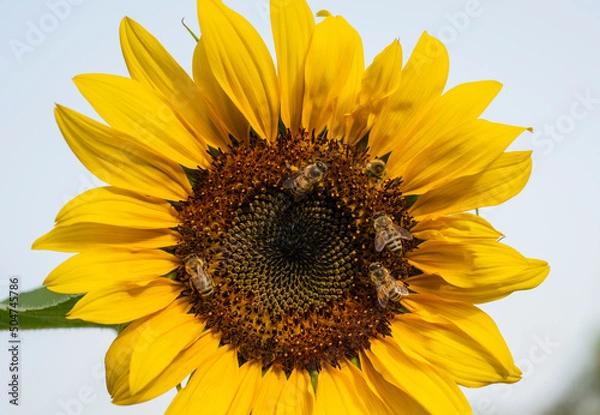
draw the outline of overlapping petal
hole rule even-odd
[[[120,405],[128,405],[147,401],[161,395],[179,384],[204,361],[210,358],[217,349],[219,344],[219,338],[211,331],[204,331],[197,340],[175,357],[176,364],[169,365],[144,388],[134,395],[130,392],[129,381],[131,359],[135,349],[134,345],[139,343],[146,335],[147,321],[155,315],[137,320],[127,327],[115,340],[108,351],[105,360],[107,383],[108,390],[113,399],[113,403]],[[171,323],[177,326],[177,318]]]
[[[467,400],[457,386],[454,380],[447,375],[424,360],[415,359],[413,354],[408,354],[401,348],[399,343],[389,339],[383,339],[372,342],[371,349],[364,352],[365,358],[369,359],[375,370],[381,374],[385,380],[395,385],[413,398],[429,413],[440,414],[452,413],[467,414],[471,413]]]
[[[199,366],[184,388],[179,392],[167,410],[165,415],[176,415],[188,413],[199,413],[226,414],[246,376],[251,375],[252,370],[249,364],[239,366],[236,352],[229,346],[222,346]]]
[[[71,200],[59,212],[55,220],[57,225],[64,226],[85,222],[119,226],[125,226],[138,229],[149,229],[174,228],[180,221],[176,211],[172,205],[163,199],[142,195],[138,193],[115,187],[101,187],[89,190]]]
[[[278,124],[280,103],[277,77],[271,56],[261,37],[248,21],[218,0],[198,0],[198,14],[205,50],[211,70],[221,87],[259,135],[270,140],[275,140]]]
[[[532,163],[530,151],[504,153],[486,168],[483,172],[458,178],[440,187],[421,195],[411,208],[410,213],[418,220],[423,217],[430,216],[439,216],[472,210],[476,208],[499,205],[518,194],[523,188],[527,182],[531,173]]]
[[[137,284],[143,286],[159,277],[164,276],[179,265],[179,260],[174,256],[160,249],[153,249],[135,250],[130,248],[118,249],[113,249],[107,250],[95,250],[77,254],[62,263],[51,272],[44,281],[44,285],[55,292],[71,294],[78,294],[90,291],[100,291],[112,286],[119,286],[125,283]]]
[[[314,31],[306,59],[305,76],[305,90],[303,103],[302,126],[310,132],[320,133],[331,119],[336,99],[344,92],[344,101],[343,108],[346,108],[346,100],[351,99],[351,95],[356,93],[360,82],[360,78],[358,69],[363,59],[362,41],[356,31],[340,16],[329,16],[317,25]]]
[[[139,330],[144,330],[144,336],[139,338],[133,346],[134,351],[131,358],[129,384],[131,393],[135,394],[145,388],[169,366],[173,363],[178,354],[196,342],[205,328],[205,324],[192,313],[188,313],[190,308],[189,300],[184,298],[174,302],[148,320]],[[178,324],[172,324],[175,320]]]
[[[206,167],[210,164],[206,144],[200,137],[194,137],[180,120],[175,112],[166,100],[140,82],[133,79],[113,75],[99,74],[76,75],[74,82],[82,94],[90,103],[99,115],[112,127],[136,138],[147,147],[153,148],[161,154],[176,162],[189,168]]]
[[[60,129],[68,145],[85,167],[100,179],[105,182],[118,187],[169,200],[185,200],[192,192],[191,186],[181,166],[150,149],[138,139],[101,124],[70,109],[57,105],[55,115]]]
[[[513,284],[522,280],[524,275],[533,268],[543,271],[548,265],[545,261],[534,260],[526,258],[516,250],[500,242],[485,240],[478,240],[465,243],[453,243],[442,241],[427,241],[421,244],[419,248],[407,254],[408,261],[413,265],[427,274],[432,274],[440,276],[450,283],[458,287],[469,288],[500,283]]]
[[[454,242],[459,242],[476,239],[480,239],[497,241],[504,235],[498,231],[482,217],[469,213],[460,213],[452,215],[439,217],[427,217],[410,230],[413,235],[419,239],[428,241],[439,240]]]
[[[120,32],[121,47],[131,78],[151,87],[163,97],[174,110],[180,121],[196,136],[215,148],[226,148],[228,143],[227,132],[220,123],[213,118],[208,108],[208,104],[202,95],[199,88],[185,71],[156,39],[138,23],[127,17],[121,21]]]
[[[478,119],[462,125],[442,136],[433,136],[425,148],[405,163],[402,169],[403,184],[402,188],[404,194],[422,194],[432,189],[444,186],[455,179],[479,173],[483,171],[504,152],[509,145],[526,129],[522,127],[517,127],[489,122]],[[391,165],[388,172],[393,177],[398,176],[398,169]],[[399,162],[396,167],[403,166]]]
[[[218,83],[210,67],[203,38],[201,37],[199,40],[194,52],[192,69],[195,82],[204,98],[207,103],[210,118],[216,123],[219,123],[221,129],[224,129],[238,141],[243,142],[247,142],[250,126],[248,121],[228,96]]]
[[[402,49],[399,41],[395,40],[379,54],[375,58],[370,66],[364,71],[356,107],[352,111],[351,115],[346,115],[346,130],[344,133],[347,137],[350,145],[354,145],[368,133],[376,119],[384,107],[390,95],[399,87],[401,74],[402,60]]]
[[[385,379],[383,375],[376,371],[371,362],[363,352],[360,360],[361,364],[361,368],[365,378],[371,389],[392,409],[402,408],[402,413],[411,414],[415,414],[426,413],[425,408],[409,395],[394,384]]]
[[[459,85],[451,89],[440,97],[431,100],[430,107],[409,120],[406,125],[397,126],[400,131],[402,151],[393,152],[392,147],[397,147],[389,143],[379,152],[382,154],[392,151],[391,155],[388,163],[390,174],[404,176],[408,166],[419,154],[448,141],[449,135],[460,127],[477,119],[498,93],[502,85],[495,81],[478,81]],[[479,139],[485,139],[485,136]]]
[[[156,312],[166,307],[180,295],[182,289],[181,284],[166,278],[160,278],[153,281],[144,286],[133,284],[123,284],[119,286],[88,292],[83,298],[79,300],[68,314],[66,318],[75,319],[80,319],[106,325],[127,323]]]
[[[93,250],[111,248],[125,248],[142,249],[167,247],[176,245],[180,238],[175,231],[168,229],[140,229],[84,222],[68,224],[63,226],[59,225],[46,234],[37,239],[32,245],[32,249],[41,250],[49,250],[61,252],[83,252]]]
[[[370,389],[361,372],[356,368],[347,363],[342,363],[339,369],[335,368],[327,367],[320,371],[314,411],[314,415],[326,415],[334,413],[347,415],[373,413],[380,414],[389,414],[393,413],[374,392]],[[360,394],[355,392],[360,390]]]
[[[425,31],[419,40],[401,74],[400,84],[395,93],[390,96],[387,104],[374,124],[370,134],[369,144],[373,155],[383,155],[395,148],[404,148],[406,140],[410,139],[409,132],[416,128],[432,106],[441,95],[445,86],[449,70],[449,60],[445,46]]]
[[[483,303],[497,300],[505,297],[516,291],[532,289],[536,287],[543,282],[549,273],[550,269],[545,261],[534,259],[527,260],[528,266],[518,275],[513,277],[509,276],[510,282],[505,282],[501,279],[495,282],[486,284],[480,284],[469,287],[459,287],[451,284],[439,276],[433,275],[422,275],[409,278],[410,287],[420,293],[425,293],[439,296],[450,299],[474,303]]]
[[[427,321],[423,319],[417,314],[407,314],[395,318],[392,322],[392,336],[406,348],[410,349],[423,357],[434,366],[445,371],[459,384],[470,387],[478,387],[497,382],[514,383],[520,379],[520,372],[511,358],[501,360],[485,346],[495,349],[503,348],[502,352],[509,352],[501,336],[491,337],[483,343],[477,340],[486,340],[474,333],[475,338],[447,320]]]
[[[425,322],[436,324],[449,324],[453,327],[484,347],[487,351],[483,354],[489,357],[490,362],[494,361],[500,364],[508,378],[502,381],[509,382],[516,381],[520,376],[520,371],[515,365],[511,354],[504,340],[492,318],[475,306],[469,303],[460,301],[454,301],[433,295],[425,295],[421,294],[407,297],[404,302],[405,306]]]
[[[295,133],[301,128],[302,112],[302,106],[305,84],[305,62],[315,26],[315,22],[312,13],[305,0],[292,0],[290,1],[271,1],[270,6],[271,23],[277,56],[277,62],[281,104],[281,118],[285,125]]]

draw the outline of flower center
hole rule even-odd
[[[351,241],[354,231],[349,211],[344,212],[336,206],[336,199],[323,195],[319,197],[309,197],[296,202],[285,193],[277,189],[270,189],[263,193],[256,195],[253,200],[236,211],[227,234],[225,249],[225,268],[228,275],[242,291],[253,294],[253,301],[273,315],[281,315],[295,312],[302,313],[313,310],[322,310],[329,302],[338,300],[351,284],[354,276],[353,264],[355,255]]]
[[[177,277],[188,287],[182,294],[189,297],[192,309],[209,327],[220,333],[222,342],[235,346],[241,359],[259,361],[263,366],[276,365],[288,371],[298,367],[316,371],[324,362],[334,365],[343,358],[355,356],[369,346],[371,338],[389,334],[389,321],[395,313],[406,312],[392,291],[385,293],[385,302],[381,301],[381,285],[371,277],[370,264],[377,262],[393,278],[391,286],[413,272],[402,253],[414,248],[414,241],[386,234],[374,224],[373,215],[383,212],[392,224],[408,229],[412,219],[406,212],[407,204],[398,189],[399,182],[374,180],[367,167],[371,164],[367,154],[323,137],[291,136],[285,135],[272,145],[256,139],[244,146],[234,145],[225,153],[214,154],[211,169],[198,171],[195,176],[194,195],[178,205],[181,221],[178,230],[183,237],[175,252],[185,261],[192,256],[194,266],[182,267]],[[385,248],[376,250],[374,243],[376,237]]]

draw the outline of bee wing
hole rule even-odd
[[[404,297],[408,296],[410,292],[409,291],[407,287],[400,281],[396,281],[396,283],[397,289],[401,296]]]
[[[389,298],[389,293],[384,289],[378,289],[377,292],[377,297],[379,305],[383,308],[385,308],[388,302]]]
[[[288,189],[293,187],[295,181],[303,172],[303,170],[291,174],[284,182],[283,185],[284,188]]]
[[[394,227],[398,233],[399,233],[401,238],[407,240],[413,240],[414,238],[412,234],[406,229],[395,224],[394,223]]]
[[[381,231],[376,233],[374,241],[374,245],[377,252],[381,252],[385,247],[387,242],[387,232],[383,231]]]

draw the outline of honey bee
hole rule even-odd
[[[397,225],[383,212],[378,212],[374,214],[373,219],[374,228],[376,233],[374,242],[376,251],[380,252],[387,246],[390,251],[399,255],[402,251],[402,239],[408,240],[412,240],[413,238],[412,234],[407,230]]]
[[[366,168],[366,175],[370,182],[374,187],[379,185],[383,180],[386,173],[386,165],[384,161],[380,159],[375,159],[367,163]]]
[[[289,190],[290,194],[294,197],[295,201],[299,201],[317,184],[322,181],[327,170],[327,167],[325,163],[318,161],[307,166],[303,169],[293,174],[283,183],[283,187]]]
[[[204,261],[195,254],[190,254],[185,260],[185,269],[190,278],[191,283],[199,293],[203,300],[208,300],[213,294],[213,278],[206,273]]]
[[[403,283],[393,278],[388,270],[379,263],[380,262],[370,263],[369,269],[371,280],[375,286],[379,305],[383,308],[385,308],[389,300],[396,302],[400,302],[401,298],[409,295],[409,292]]]

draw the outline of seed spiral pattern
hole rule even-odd
[[[315,198],[309,197],[297,202],[281,191],[275,190],[263,194],[235,213],[231,227],[228,231],[227,253],[225,257],[226,269],[229,276],[236,281],[240,290],[247,292],[262,293],[254,299],[274,314],[288,313],[292,310],[301,313],[308,311],[310,305],[315,310],[321,310],[326,304],[339,298],[352,282],[354,269],[353,262],[355,255],[351,242],[352,228],[349,212],[340,212],[331,198]],[[255,264],[251,267],[243,267],[239,264]]]

